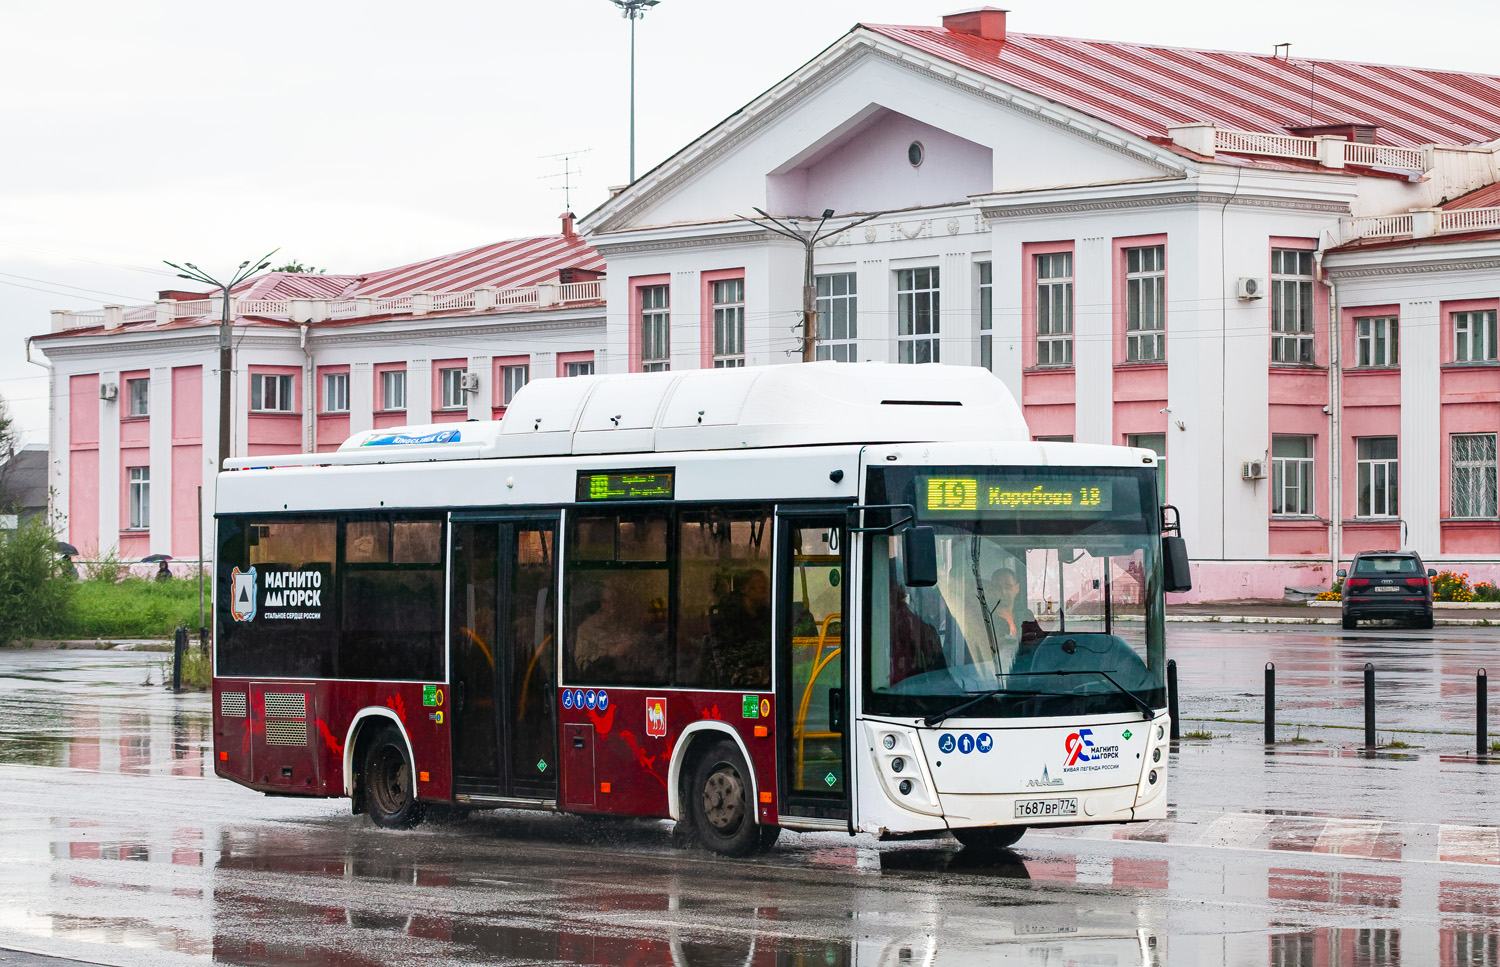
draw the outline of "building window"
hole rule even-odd
[[[1165,247],[1158,246],[1125,249],[1126,269],[1126,360],[1130,362],[1160,361],[1165,359]]]
[[[349,411],[349,373],[330,373],[323,376],[323,408],[325,413],[344,413]]]
[[[1073,280],[1071,252],[1036,255],[1036,271],[1037,285],[1036,300],[1037,366],[1070,366],[1073,361]]]
[[[1157,455],[1158,495],[1164,498],[1166,482],[1166,433],[1154,433],[1150,434],[1134,434],[1126,436],[1126,446],[1149,450]]]
[[[991,262],[981,262],[977,264],[978,274],[978,301],[979,365],[993,373],[993,275]]]
[[[129,491],[129,528],[133,530],[150,528],[150,467],[132,467],[128,469]]]
[[[589,361],[567,362],[564,365],[564,377],[586,376],[595,374],[594,361],[590,360]]]
[[[462,409],[467,407],[467,401],[462,379],[466,374],[466,370],[459,368],[449,368],[440,370],[441,390],[441,409]]]
[[[940,315],[939,268],[926,268],[897,270],[898,327],[898,363],[927,363],[940,361],[939,340],[939,325]]]
[[[502,367],[502,404],[506,406],[510,405],[516,394],[529,381],[529,365],[509,365]]]
[[[639,290],[640,304],[640,355],[643,372],[667,371],[670,367],[670,349],[669,332],[670,320],[669,287],[665,285],[644,286]]]
[[[815,359],[851,362],[857,361],[857,284],[854,272],[816,276],[817,296],[817,343],[815,349]]]
[[[1313,252],[1309,250],[1273,249],[1271,278],[1272,354],[1274,362],[1288,364],[1314,364],[1313,271]]]
[[[1497,314],[1495,310],[1459,312],[1453,313],[1455,356],[1455,362],[1474,362],[1495,361],[1497,357]]]
[[[1452,435],[1451,516],[1455,518],[1492,518],[1500,516],[1500,510],[1497,506],[1497,434]]]
[[[1398,365],[1398,319],[1393,317],[1356,318],[1356,366],[1361,367],[1393,367]]]
[[[128,406],[127,415],[131,417],[145,417],[149,415],[149,378],[126,380]]]
[[[381,373],[382,401],[382,410],[389,411],[400,411],[406,409],[406,372],[402,370],[392,370]]]
[[[1394,517],[1398,515],[1398,482],[1397,437],[1371,437],[1356,439],[1357,452],[1358,517]]]
[[[711,282],[711,294],[713,318],[713,368],[735,368],[745,366],[744,331],[744,279],[730,279]]]
[[[293,377],[289,375],[279,375],[252,373],[251,378],[251,410],[261,412],[291,412],[293,407]]]
[[[1271,513],[1277,516],[1310,516],[1314,514],[1314,488],[1313,436],[1273,435],[1271,452],[1272,478]]]
[[[1074,436],[1070,434],[1064,435],[1041,435],[1033,437],[1034,442],[1070,443],[1074,442]]]

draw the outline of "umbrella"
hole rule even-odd
[[[58,541],[54,543],[54,552],[58,554],[69,556],[76,556],[80,553],[77,548],[71,544],[66,542]]]
[[[171,555],[158,553],[154,553],[147,556],[141,559],[141,563],[154,563],[172,560]]]

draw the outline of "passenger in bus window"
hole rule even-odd
[[[890,582],[891,621],[890,628],[890,681],[892,685],[910,677],[947,668],[947,663],[938,634],[932,626],[911,609],[907,602],[907,588],[893,576]]]
[[[751,569],[740,572],[735,578],[733,588],[724,594],[710,612],[711,658],[716,686],[724,687],[763,687],[769,684],[771,600],[769,575],[763,570]]]
[[[628,684],[661,684],[666,678],[667,635],[666,571],[602,573],[580,580],[574,591],[575,607],[587,615],[577,622],[572,651],[573,665],[582,679],[592,682]],[[599,607],[590,614],[580,606],[596,598]]]

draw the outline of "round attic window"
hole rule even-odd
[[[914,167],[918,167],[923,163],[925,152],[922,143],[918,141],[913,141],[908,148],[907,154],[909,163]]]

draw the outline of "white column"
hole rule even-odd
[[[202,505],[200,510],[204,524],[203,552],[207,561],[212,562],[216,557],[215,518],[217,474],[219,470],[218,461],[219,396],[218,389],[218,354],[215,350],[201,358],[203,377],[201,381],[201,411]]]
[[[1075,290],[1074,353],[1075,375],[1075,441],[1082,443],[1110,444],[1115,442],[1112,437],[1113,316],[1112,277],[1109,241],[1103,237],[1088,237],[1077,240],[1075,252]]]
[[[957,365],[969,365],[977,361],[977,315],[975,303],[977,271],[972,264],[968,252],[944,253],[940,263],[940,275],[939,356],[942,363]]]
[[[49,385],[52,404],[50,408],[48,485],[50,489],[49,508],[56,522],[61,514],[60,540],[70,541],[70,522],[66,517],[69,506],[71,438],[71,388],[70,373],[60,372],[54,364],[49,374]]]
[[[234,358],[234,367],[231,380],[231,402],[232,444],[230,452],[232,457],[247,456],[249,443],[248,423],[250,407],[250,360],[243,354],[236,352]]]
[[[674,271],[671,276],[669,297],[670,301],[670,358],[672,371],[701,369],[702,340],[701,335],[701,297],[698,271],[694,269]]]
[[[1400,421],[1398,443],[1398,509],[1407,529],[1403,546],[1415,550],[1425,557],[1435,557],[1441,552],[1441,480],[1449,472],[1441,430],[1440,365],[1441,332],[1439,306],[1433,299],[1401,303],[1400,390]]]
[[[372,364],[368,362],[356,362],[351,365],[349,395],[350,435],[373,428],[374,389]]]
[[[432,417],[432,367],[430,359],[408,359],[407,364],[407,424],[425,424],[430,422]]]
[[[556,351],[538,351],[532,353],[530,357],[529,381],[543,378],[557,377],[557,366]]]
[[[479,381],[479,390],[467,395],[468,418],[478,420],[492,420],[492,401],[496,399],[493,375],[493,357],[488,355],[475,355],[469,357],[466,366],[468,373],[476,375]]]
[[[800,362],[802,358],[802,315],[805,250],[799,243],[775,242],[764,246],[764,268],[758,272],[753,262],[746,266],[746,365],[775,365]]]
[[[1002,236],[998,230],[991,231],[993,295],[992,332],[993,371],[1019,403],[1022,399],[1023,337],[1025,326],[1022,316],[1023,292],[1022,251],[1020,241],[1010,236]],[[1005,222],[997,222],[996,229]]]
[[[100,372],[100,386],[112,383],[119,387],[117,398],[111,401],[99,400],[100,413],[99,424],[99,540],[98,554],[102,555],[116,549],[121,522],[120,511],[123,488],[121,479],[119,418],[120,408],[124,404],[125,390],[120,384],[120,371],[113,370]]]
[[[160,366],[150,370],[149,411],[149,454],[151,485],[150,494],[150,524],[149,553],[171,553],[172,541],[173,474],[172,445],[172,367]]]
[[[893,362],[897,361],[895,312],[892,300],[893,288],[888,261],[884,259],[861,260],[857,267],[858,361],[878,361]]]

